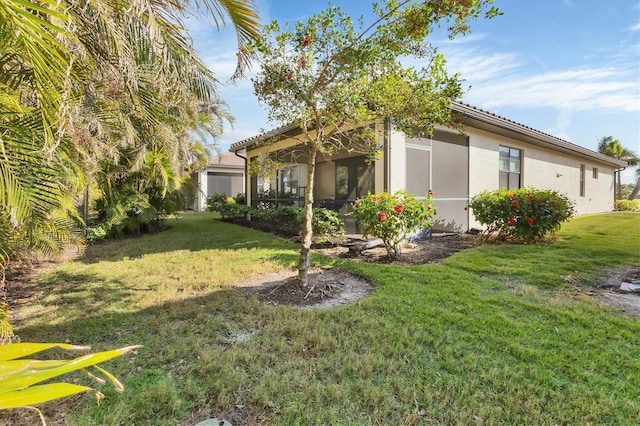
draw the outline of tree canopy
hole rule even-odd
[[[634,152],[624,147],[618,139],[615,139],[611,136],[607,136],[600,139],[598,146],[598,152],[613,157],[617,159],[626,161],[629,166],[637,166],[640,162],[640,157]],[[640,169],[636,172],[637,178],[636,184],[628,199],[634,199],[640,190]],[[622,188],[620,172],[617,172],[616,192],[618,199],[622,198]]]
[[[451,116],[450,103],[463,93],[459,74],[451,74],[446,70],[444,57],[426,38],[438,27],[446,25],[451,38],[468,32],[470,21],[483,15],[490,18],[499,14],[489,0],[436,0],[432,1],[388,0],[381,5],[373,5],[374,18],[369,22],[348,16],[337,7],[331,7],[295,25],[281,25],[275,22],[265,26],[262,38],[251,46],[251,52],[257,55],[261,68],[253,80],[256,96],[268,109],[268,119],[277,124],[295,123],[302,131],[299,141],[306,151],[308,168],[305,197],[305,223],[299,270],[299,282],[306,286],[309,258],[315,165],[317,154],[331,157],[341,146],[356,149],[373,157],[379,153],[380,138],[375,136],[375,126],[368,125],[378,118],[384,118],[409,135],[430,132],[436,123],[456,125],[456,118]]]
[[[66,242],[79,219],[76,207],[78,192],[108,163],[126,167],[127,171],[138,172],[145,166],[160,180],[164,192],[177,182],[187,166],[203,154],[191,135],[191,129],[215,130],[220,119],[228,116],[216,91],[217,79],[197,57],[182,23],[189,6],[205,10],[215,25],[233,24],[238,36],[239,50],[237,75],[241,74],[249,57],[243,44],[258,37],[259,26],[253,0],[217,0],[133,2],[122,0],[81,1],[77,0],[0,1],[0,265],[21,248],[51,250]]]

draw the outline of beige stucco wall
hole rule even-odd
[[[205,211],[206,209],[207,198],[213,190],[211,189],[212,181],[215,177],[207,175],[209,172],[228,173],[238,174],[239,178],[233,180],[230,194],[226,194],[232,197],[241,192],[245,193],[245,175],[244,168],[232,168],[221,166],[210,166],[206,168],[206,169],[191,175],[192,182],[195,184],[196,190],[193,207],[194,211]]]
[[[394,129],[390,133],[389,148],[389,168],[388,172],[389,176],[389,192],[393,193],[406,187],[406,157],[405,134]],[[384,162],[381,160],[376,162],[376,192],[383,191],[384,187]]]
[[[553,189],[565,194],[576,203],[577,214],[587,214],[613,210],[613,168],[604,164],[539,147],[527,143],[474,128],[468,127],[463,130],[470,136],[470,174],[469,191],[472,196],[484,190],[499,189],[499,175],[498,171],[499,157],[498,146],[503,145],[522,150],[523,154],[521,176],[522,186],[533,186],[540,189]],[[580,197],[580,164],[585,164],[585,197]],[[593,178],[593,167],[598,167],[598,179]],[[471,215],[471,227],[480,226]]]

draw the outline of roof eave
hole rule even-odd
[[[275,137],[282,134],[298,128],[298,126],[294,124],[288,124],[259,134],[251,137],[232,144],[230,147],[229,151],[236,152],[249,147],[260,143],[270,138]]]
[[[586,159],[593,160],[619,168],[627,167],[627,162],[591,150],[542,132],[507,119],[467,105],[455,101],[452,108],[457,112],[461,113],[466,117],[482,122],[491,127],[497,127],[509,132],[524,136],[527,142],[536,145],[546,147],[550,149],[578,156]]]

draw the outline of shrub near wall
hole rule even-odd
[[[389,258],[396,258],[400,253],[400,244],[406,240],[410,233],[420,229],[425,229],[433,225],[432,217],[435,213],[431,197],[432,193],[427,194],[425,199],[417,200],[404,189],[391,194],[386,192],[372,194],[370,193],[356,201],[353,206],[353,217],[362,228],[364,237],[372,236],[382,239]]]
[[[621,211],[625,211],[640,212],[640,200],[616,200],[616,210]]]
[[[486,227],[485,233],[490,234],[497,233],[499,238],[512,238],[524,241],[535,241],[560,229],[561,223],[570,219],[575,214],[574,203],[564,195],[552,190],[541,190],[530,187],[512,190],[485,191],[473,197],[469,204],[477,221]]]
[[[261,230],[272,231],[282,235],[292,236],[300,234],[303,220],[303,208],[285,205],[274,208],[254,208],[244,205],[245,199],[243,194],[238,194],[234,199],[223,194],[215,194],[207,199],[208,210],[220,213],[223,220],[250,226]],[[314,208],[312,222],[314,243],[335,242],[345,239],[344,225],[337,212],[324,208]],[[252,217],[250,221],[246,220],[248,216]]]

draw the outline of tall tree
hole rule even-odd
[[[636,183],[628,198],[630,200],[634,200],[640,191],[640,168],[639,166],[636,170]]]
[[[353,19],[334,6],[302,22],[281,29],[277,21],[265,27],[263,37],[251,47],[259,59],[261,69],[253,81],[256,95],[268,108],[268,118],[278,124],[294,123],[303,131],[298,141],[304,148],[308,166],[305,195],[303,235],[298,271],[298,283],[307,286],[312,232],[311,223],[316,159],[319,154],[330,158],[339,147],[350,146],[375,157],[380,149],[372,124],[377,118],[385,117],[398,128],[410,135],[431,131],[436,123],[456,125],[450,111],[450,102],[462,94],[461,86],[457,75],[451,75],[446,71],[444,57],[425,39],[436,27],[447,24],[450,37],[469,32],[469,20],[479,17],[483,13],[490,18],[500,13],[490,5],[492,0],[435,0],[431,1],[387,0],[383,6],[374,5],[375,18],[366,25],[362,18],[354,25]],[[420,68],[405,66],[409,59],[414,59],[425,65]]]
[[[615,139],[611,136],[607,136],[600,139],[598,146],[598,152],[627,162],[629,166],[637,166],[640,161],[640,157],[634,152],[624,147],[618,139]],[[618,200],[622,198],[621,172],[617,172],[616,192]],[[636,185],[629,198],[629,199],[633,199],[637,194],[640,189],[640,175],[638,175]]]
[[[188,6],[205,9],[216,25],[231,23],[236,30],[239,46],[237,77],[243,72],[248,56],[244,44],[258,37],[259,26],[253,0],[168,0],[146,1],[110,0],[0,0],[0,296],[4,296],[4,271],[8,260],[20,253],[33,250],[51,252],[68,242],[79,219],[74,202],[76,194],[86,185],[86,176],[97,169],[98,159],[110,158],[115,161],[128,148],[135,160],[132,166],[163,177],[167,185],[173,180],[161,171],[181,172],[185,162],[194,151],[186,130],[216,122],[217,84],[215,77],[196,56],[182,21]],[[6,321],[6,304],[0,303],[0,330],[10,329]]]
[[[64,243],[72,227],[72,221],[64,218],[74,214],[73,196],[84,183],[84,175],[91,160],[117,154],[121,146],[135,147],[140,165],[148,150],[157,150],[158,141],[167,149],[173,170],[179,169],[180,136],[185,134],[184,122],[193,123],[195,101],[205,104],[217,104],[216,79],[196,56],[181,21],[190,4],[205,10],[218,26],[230,21],[237,31],[239,43],[238,75],[246,63],[247,51],[241,46],[258,36],[258,24],[253,0],[187,0],[140,2],[121,0],[101,0],[89,2],[78,0],[0,0],[0,227],[8,231],[0,233],[0,267],[17,247],[55,248],[55,242]]]

